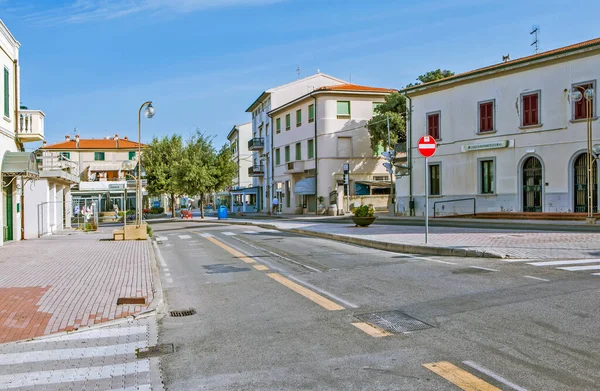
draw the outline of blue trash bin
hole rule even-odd
[[[226,206],[222,205],[221,205],[218,210],[218,219],[226,219],[227,217],[228,211]]]

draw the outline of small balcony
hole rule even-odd
[[[251,177],[260,177],[264,176],[264,166],[262,165],[255,165],[248,168],[248,175]]]
[[[248,141],[248,149],[252,151],[255,150],[262,150],[264,147],[264,138],[252,138],[252,139]]]
[[[57,180],[63,180],[69,182],[76,183],[80,183],[80,174],[79,165],[75,162],[58,153],[45,152],[37,157],[39,170],[40,170],[40,177],[45,178],[53,178]]]
[[[286,167],[285,174],[303,173],[305,169],[305,162],[303,161],[295,161],[293,162],[288,162]]]
[[[40,110],[19,110],[18,127],[18,136],[21,142],[35,142],[44,140],[44,120],[45,114]]]

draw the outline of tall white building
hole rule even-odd
[[[261,188],[260,195],[257,201],[256,210],[261,211],[270,211],[273,194],[274,183],[272,173],[273,155],[268,151],[271,151],[273,132],[273,122],[267,113],[314,90],[325,86],[346,84],[343,80],[321,73],[317,74],[280,86],[265,90],[250,106],[245,112],[252,113],[252,138],[248,148],[253,151],[252,166],[250,176],[254,178],[253,185]],[[246,190],[252,193],[253,190]]]
[[[234,161],[237,165],[237,174],[233,181],[229,191],[226,196],[228,206],[230,211],[252,212],[256,210],[258,201],[261,194],[261,187],[253,185],[253,179],[251,175],[253,172],[253,152],[248,148],[257,147],[259,142],[264,142],[264,139],[260,139],[254,140],[252,136],[252,122],[234,126],[227,137],[229,141]]]
[[[436,213],[472,213],[474,199],[477,212],[585,212],[587,208],[587,114],[591,116],[593,131],[593,143],[600,143],[600,127],[598,119],[597,88],[600,77],[600,38],[471,71],[441,80],[411,87],[403,90],[412,105],[412,114],[409,123],[409,160],[413,173],[397,180],[398,212],[409,214],[412,208],[417,216],[424,214],[425,170],[429,173],[429,195],[437,204]],[[416,150],[418,139],[424,135],[430,135],[438,141],[438,149],[425,168],[425,161]],[[598,170],[595,161],[593,167],[593,210],[598,211]],[[586,98],[576,102],[576,91],[582,92],[589,89],[595,91],[595,96],[590,101],[590,111],[586,107]]]

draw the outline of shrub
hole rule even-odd
[[[153,207],[149,209],[149,214],[163,214],[164,212],[164,208],[162,207]]]
[[[146,227],[147,225],[147,235],[150,237],[152,237],[153,233],[153,231],[151,227],[149,227],[151,226],[147,224]]]
[[[375,211],[372,205],[361,205],[353,210],[354,215],[357,217],[373,217]]]

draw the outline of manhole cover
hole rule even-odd
[[[175,317],[181,317],[190,316],[196,314],[196,312],[194,309],[190,309],[188,310],[184,310],[170,311],[170,316]]]
[[[141,297],[126,297],[124,298],[118,298],[117,303],[117,305],[125,305],[129,304],[134,305],[145,305],[146,303],[146,298]]]
[[[392,333],[403,333],[424,330],[435,327],[410,316],[400,311],[390,311],[388,312],[384,312],[356,315],[355,317],[376,327]]]
[[[161,355],[174,353],[174,344],[161,344],[159,345],[151,346],[147,348],[136,349],[136,355],[138,359],[147,358],[159,356]]]
[[[206,274],[217,274],[228,273],[248,271],[250,270],[249,268],[241,267],[237,267],[229,265],[220,264],[216,264],[214,265],[207,265],[203,266],[206,271],[207,269]]]
[[[493,271],[484,269],[476,268],[461,268],[463,269],[458,269],[451,272],[454,274],[479,274],[490,273]]]

